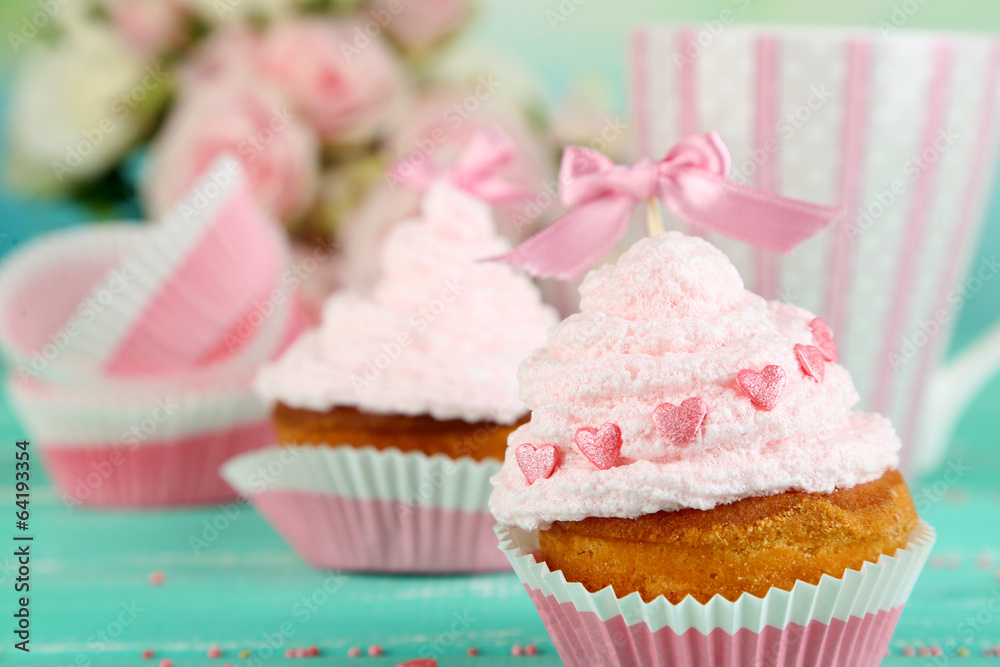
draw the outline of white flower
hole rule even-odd
[[[99,176],[116,164],[147,131],[157,109],[165,98],[169,83],[168,74],[154,65],[146,66],[121,38],[105,26],[94,23],[80,23],[65,33],[58,42],[43,46],[26,57],[13,85],[7,130],[9,139],[7,172],[11,184],[20,189],[39,194],[60,192]]]

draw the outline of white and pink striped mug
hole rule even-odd
[[[658,157],[685,135],[717,130],[733,153],[734,178],[795,198],[843,207],[845,215],[832,227],[782,257],[712,233],[705,235],[731,257],[749,287],[767,297],[788,300],[820,314],[836,332],[842,362],[850,369],[862,398],[861,407],[891,416],[904,441],[903,468],[912,472],[928,471],[942,461],[953,425],[969,402],[1000,365],[1000,324],[944,368],[939,364],[960,308],[1000,271],[994,256],[971,257],[988,198],[997,151],[1000,72],[1000,38],[948,34],[765,28],[731,25],[721,20],[700,25],[642,28],[632,41],[633,103],[639,144],[644,155]],[[668,228],[689,230],[678,220],[668,220]]]

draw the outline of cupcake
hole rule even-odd
[[[260,371],[254,385],[260,395],[275,405],[273,415],[281,446],[295,448],[311,462],[308,477],[329,469],[328,477],[307,481],[288,467],[261,493],[250,493],[252,499],[310,563],[328,568],[406,571],[464,571],[507,567],[495,551],[494,522],[486,507],[489,476],[498,471],[510,432],[526,420],[527,409],[518,396],[516,373],[519,362],[544,343],[547,330],[558,321],[553,309],[543,304],[536,285],[507,266],[483,261],[510,249],[496,231],[488,204],[442,180],[423,197],[420,217],[397,225],[383,246],[379,281],[367,292],[345,290],[330,297],[323,309],[321,326],[303,335],[281,359]],[[320,504],[337,502],[324,526],[332,531],[326,544],[290,529],[285,508],[288,494],[300,494],[296,512],[317,512]],[[475,524],[462,537],[465,549],[453,549],[453,536],[433,547],[438,522],[452,534],[456,511]],[[251,469],[246,462],[229,470],[233,484],[245,485]],[[341,519],[345,512],[359,515],[356,524]],[[409,539],[432,545],[422,553]],[[345,555],[349,544],[365,546]],[[419,522],[421,531],[408,531]]]
[[[521,396],[532,411],[530,421],[512,432],[502,470],[494,477],[490,508],[498,521],[501,546],[525,583],[566,665],[686,665],[880,664],[900,612],[933,541],[933,530],[921,522],[897,466],[900,443],[888,419],[851,410],[859,398],[824,322],[798,306],[764,300],[745,290],[739,275],[726,256],[705,241],[673,232],[640,241],[615,263],[591,272],[581,286],[581,311],[550,331],[548,346],[526,360],[519,371]]]

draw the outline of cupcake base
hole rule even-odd
[[[590,518],[574,522],[555,522],[550,529],[539,533],[541,556],[552,570],[561,570],[569,580],[581,582],[592,593],[611,585],[618,591],[636,591],[648,602],[661,595],[671,602],[679,602],[689,595],[705,603],[717,594],[734,601],[743,593],[763,596],[772,588],[791,588],[796,582],[817,583],[824,574],[835,577],[904,547],[919,518],[901,473],[890,469],[880,479],[825,494],[791,491],[769,496],[751,497],[707,510],[686,509],[645,515],[634,519]]]
[[[815,667],[879,667],[902,611],[903,606],[845,620],[833,619],[828,623],[812,621],[805,625],[791,623],[781,629],[766,625],[759,633],[742,628],[733,633],[717,628],[705,633],[693,628],[679,634],[667,626],[653,633],[645,623],[629,627],[621,616],[603,622],[595,612],[580,612],[570,603],[560,603],[557,599],[529,589],[529,593],[566,667],[631,666],[684,667],[699,666],[756,667],[802,666]]]
[[[466,457],[479,461],[487,459],[504,460],[508,434],[528,420],[527,416],[513,425],[504,425],[491,422],[472,423],[461,420],[438,420],[426,415],[414,416],[366,413],[351,407],[337,406],[326,412],[294,408],[278,402],[274,411],[274,419],[280,444],[335,443],[353,445],[357,447],[373,446],[379,449],[396,449],[404,452],[417,451],[430,455],[443,454],[455,459]]]
[[[760,598],[746,593],[734,602],[717,595],[705,604],[689,596],[676,605],[661,597],[645,603],[637,592],[619,599],[610,587],[591,593],[580,583],[568,582],[561,571],[553,571],[539,558],[537,535],[513,527],[497,526],[497,533],[504,551],[533,601],[564,663],[569,667],[647,667],[651,665],[677,667],[803,667],[877,666],[883,659],[895,625],[935,540],[934,530],[921,520],[910,536],[906,548],[845,573],[839,579],[824,575],[816,585],[799,581],[790,590],[772,589]]]
[[[350,571],[409,573],[468,573],[509,570],[507,558],[496,549],[495,520],[488,511],[489,478],[500,469],[500,461],[478,461],[390,449],[323,445],[273,447],[230,460],[222,470],[223,477],[266,518],[304,560],[314,567]]]
[[[495,520],[488,512],[408,505],[397,501],[329,496],[317,493],[279,491],[252,497],[253,505],[296,551],[303,560],[315,568],[354,571],[403,572],[418,574],[441,573],[475,573],[509,569],[505,557],[496,549]]]

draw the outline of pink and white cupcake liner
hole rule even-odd
[[[5,263],[0,274],[0,347],[12,372],[59,383],[92,385],[97,372],[106,382],[129,381],[136,378],[83,369],[76,361],[80,348],[89,345],[82,339],[95,334],[86,326],[103,327],[106,315],[115,305],[133,303],[131,271],[119,268],[125,255],[149,233],[147,228],[129,224],[110,224],[56,232],[28,246]],[[216,332],[216,340],[196,366],[168,366],[169,356],[161,356],[162,350],[138,343],[129,345],[132,354],[144,350],[151,360],[146,368],[162,368],[164,372],[155,376],[156,381],[204,382],[250,376],[288,337],[286,322],[292,297],[277,288],[278,274],[275,270],[272,285],[251,301],[235,320]],[[192,327],[187,319],[159,323],[162,334],[181,341]],[[178,293],[195,294],[201,289],[197,283],[186,287],[176,286],[174,301],[188,298]],[[283,263],[288,249],[280,237],[273,242]],[[301,321],[301,312],[293,315]]]
[[[222,502],[235,500],[237,495],[218,474],[219,467],[230,458],[271,444],[274,440],[273,428],[267,419],[208,432],[196,432],[184,437],[166,440],[148,440],[139,445],[77,445],[65,446],[61,443],[48,443],[39,448],[45,467],[65,504],[112,508],[158,508]]]
[[[352,571],[411,573],[466,573],[508,570],[506,559],[496,550],[495,521],[486,507],[490,489],[489,478],[500,469],[500,461],[477,462],[470,458],[452,459],[446,456],[362,447],[321,445],[276,447],[247,454],[226,463],[221,475],[267,519],[304,560],[314,567]]]
[[[229,387],[212,386],[204,389],[161,386],[149,384],[114,389],[98,385],[91,388],[54,386],[14,377],[7,382],[9,399],[38,447],[47,471],[67,504],[113,507],[141,507],[186,505],[234,499],[236,495],[217,474],[220,465],[233,456],[273,444],[274,434],[268,411],[246,384]]]
[[[635,593],[619,599],[610,587],[591,594],[581,584],[567,581],[561,571],[552,572],[538,557],[538,535],[511,526],[496,526],[501,547],[530,595],[566,667],[640,667],[657,666],[742,667],[808,666],[813,667],[876,667],[882,662],[899,616],[935,541],[935,531],[922,520],[910,537],[907,547],[836,579],[825,575],[817,585],[798,582],[791,591],[772,589],[763,599],[746,594],[734,603],[717,596],[704,605],[689,597],[675,605],[661,597],[647,604]]]
[[[225,156],[205,172],[187,196],[164,221],[148,227],[111,270],[130,279],[128,289],[111,301],[100,316],[79,323],[80,333],[72,339],[64,352],[65,364],[114,376],[136,377],[201,366],[220,343],[219,335],[236,325],[257,302],[268,297],[278,283],[279,274],[287,262],[287,250],[276,224],[266,219],[254,205],[245,180],[239,177],[239,164]]]

